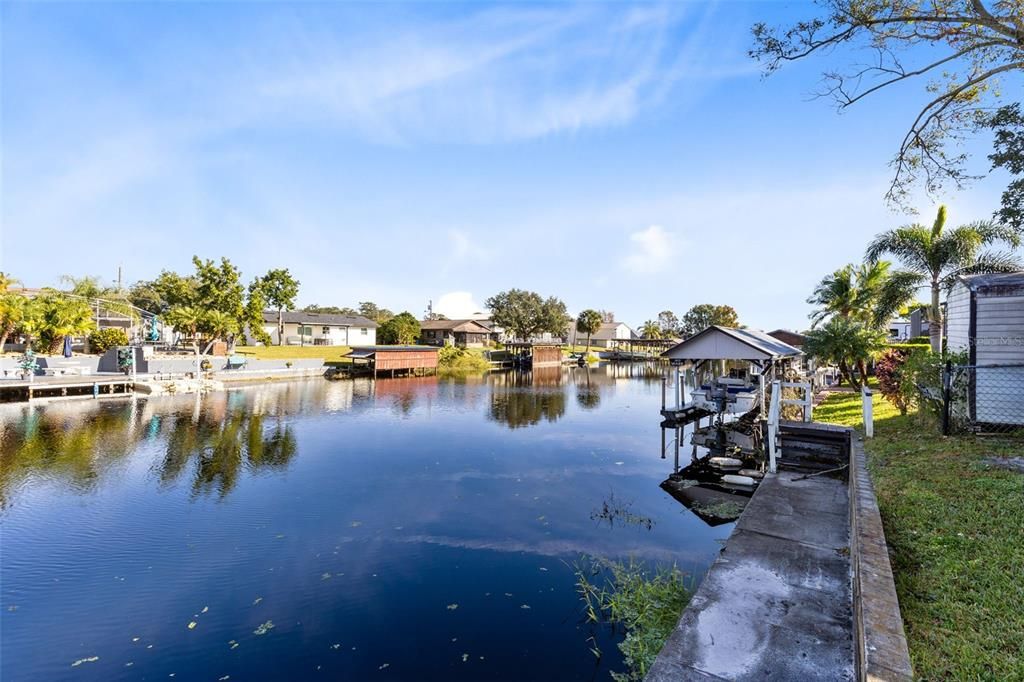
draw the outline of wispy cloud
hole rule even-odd
[[[632,233],[630,237],[630,247],[629,252],[622,262],[622,266],[630,273],[638,275],[646,275],[660,273],[666,270],[671,263],[675,252],[675,240],[674,235],[658,225],[652,225],[645,229]]]

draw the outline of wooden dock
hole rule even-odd
[[[134,382],[131,377],[120,375],[109,376],[97,375],[86,378],[81,376],[40,377],[33,381],[0,381],[0,402],[24,402],[38,399],[79,397],[84,398],[97,398],[128,394],[134,392]]]

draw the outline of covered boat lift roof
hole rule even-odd
[[[706,361],[725,360],[748,361],[762,366],[769,365],[781,360],[794,358],[804,355],[802,351],[760,331],[725,327],[713,325],[662,353],[662,357],[679,362],[690,362],[697,364]]]

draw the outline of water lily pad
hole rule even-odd
[[[274,628],[273,621],[269,620],[259,626],[254,630],[254,634],[259,636],[264,635],[272,629]]]

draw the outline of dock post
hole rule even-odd
[[[100,390],[99,389],[99,385],[96,381],[93,384],[93,395],[94,399],[98,399]]]
[[[667,377],[668,376],[662,376],[661,397],[661,409],[664,411],[666,408]]]
[[[664,427],[660,429],[661,433],[661,459],[666,459],[666,430]]]
[[[683,402],[682,375],[681,367],[676,367],[675,378],[676,383],[675,390],[675,399],[676,409],[679,410],[682,408]]]
[[[682,429],[678,426],[675,430],[674,457],[674,473],[678,473],[679,469],[680,469],[679,464],[680,442]]]
[[[872,391],[865,384],[862,388],[863,414],[864,424],[864,433],[866,438],[873,438],[873,414]]]

